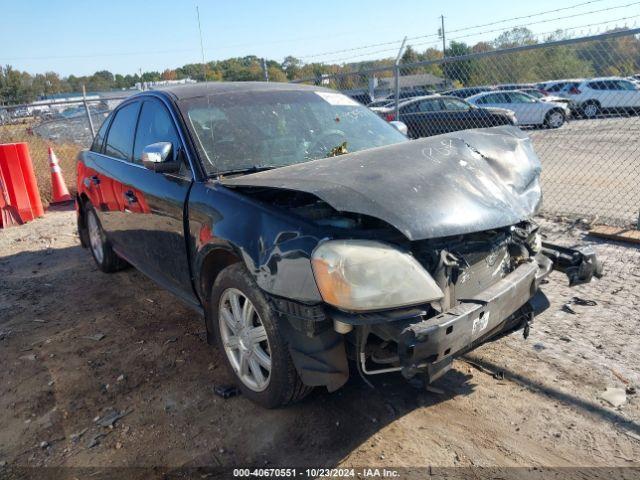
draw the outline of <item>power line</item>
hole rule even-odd
[[[390,48],[388,49],[379,50],[371,52],[367,52],[360,54],[347,57],[338,58],[323,60],[322,63],[338,63],[357,58],[382,53],[392,52],[396,52],[398,48]],[[434,42],[430,41],[414,43],[411,47],[414,47],[424,45],[437,45],[441,42],[439,40]]]
[[[600,22],[562,29],[561,31],[575,30],[579,29],[592,27],[638,18],[640,18],[640,15],[635,15],[614,19],[612,19]],[[333,62],[336,63],[345,62],[359,57],[395,51],[398,49],[385,49],[373,52],[369,52],[354,56],[335,59],[330,59],[323,62],[324,63],[329,63]],[[415,47],[428,44],[436,46],[440,42],[419,42],[410,46]],[[547,35],[557,32],[558,30],[549,31],[535,34],[536,37]]]
[[[561,17],[556,17],[551,19],[547,19],[525,24],[514,25],[497,29],[489,30],[467,34],[451,39],[452,40],[456,40],[491,33],[501,32],[511,30],[515,28],[526,27],[534,25],[572,18],[588,15],[596,13],[600,13],[628,7],[640,4],[640,1],[623,5],[597,10],[579,13]]]
[[[499,24],[511,21],[525,19],[576,8],[587,5],[604,1],[602,0],[590,0],[588,1],[572,5],[572,6],[539,12],[523,16],[500,20],[494,22],[467,27],[462,28],[449,31],[448,33],[452,33]],[[362,50],[382,46],[399,44],[403,39],[397,39],[397,40],[360,46],[346,49],[336,50],[299,56],[297,57],[303,60],[305,59],[316,58],[336,54]],[[412,37],[408,37],[407,40],[412,40],[435,37],[439,35],[437,34],[424,35]],[[613,7],[617,8],[621,7]]]
[[[544,15],[550,13],[556,13],[562,11],[568,10],[587,5],[603,1],[604,0],[592,0],[565,7],[527,15],[505,19],[489,23],[466,27],[448,31],[452,33],[490,26],[511,21],[532,18],[537,16]]]

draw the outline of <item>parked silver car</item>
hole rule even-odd
[[[544,102],[537,99],[520,91],[513,90],[511,91],[494,91],[481,93],[470,97],[465,100],[472,104],[481,107],[491,107],[507,109],[513,111],[517,118],[518,125],[526,125],[547,126],[551,128],[560,128],[565,122],[570,113],[568,107],[562,104],[551,102]]]

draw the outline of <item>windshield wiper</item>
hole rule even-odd
[[[276,165],[254,165],[254,166],[238,169],[224,171],[219,173],[219,175],[244,174],[256,173],[259,172],[274,169],[280,167]]]

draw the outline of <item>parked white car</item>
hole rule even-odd
[[[537,99],[543,102],[548,102],[564,104],[568,105],[571,101],[569,99],[554,95],[547,95],[543,94],[540,90],[533,88],[529,89],[520,89],[518,90]]]
[[[640,87],[635,82],[619,77],[601,77],[583,80],[566,85],[560,95],[570,100],[573,109],[578,111],[588,118],[593,118],[604,112],[613,111],[620,111],[640,113]]]
[[[518,125],[543,125],[552,128],[560,128],[565,122],[570,113],[568,107],[562,104],[550,102],[544,102],[522,92],[514,90],[512,91],[494,91],[481,93],[473,96],[466,99],[468,102],[480,107],[493,107],[507,109],[513,111],[517,118]]]

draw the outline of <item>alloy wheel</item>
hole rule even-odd
[[[98,263],[102,263],[104,258],[103,242],[101,229],[99,225],[95,214],[91,211],[87,217],[87,224],[90,243],[90,247]]]
[[[265,390],[269,384],[272,363],[269,342],[266,331],[261,319],[252,302],[239,289],[229,288],[224,291],[220,298],[218,318],[222,343],[226,354],[235,373],[245,386],[254,391],[259,392]]]
[[[549,125],[553,128],[559,128],[564,123],[564,119],[563,115],[559,112],[554,112],[550,115],[549,120]]]
[[[584,107],[583,111],[585,115],[586,116],[590,118],[594,117],[598,114],[598,109],[597,105],[593,104],[589,104]]]

